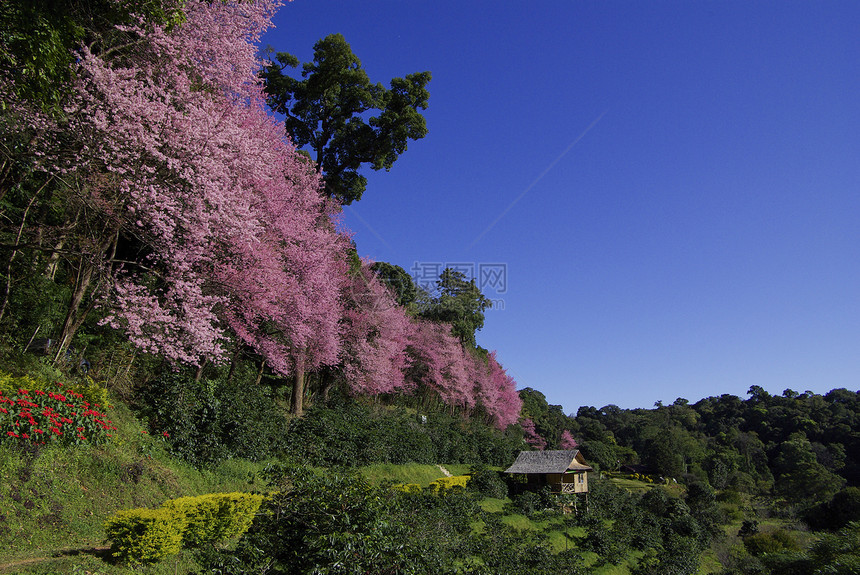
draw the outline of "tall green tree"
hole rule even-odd
[[[399,306],[408,306],[416,301],[418,293],[417,288],[414,283],[411,276],[400,266],[386,262],[375,262],[370,267],[378,279],[390,289],[394,295]]]
[[[429,320],[448,323],[452,325],[451,333],[461,341],[465,346],[474,348],[476,344],[475,332],[484,326],[484,311],[493,303],[482,294],[474,279],[467,280],[464,273],[447,267],[441,274],[436,283],[436,295],[420,303],[421,310],[420,315]]]
[[[313,61],[302,64],[301,80],[286,74],[287,70],[298,67],[299,59],[285,52],[278,52],[262,71],[268,103],[275,111],[284,115],[287,130],[298,148],[310,147],[319,170],[324,175],[326,193],[345,206],[360,199],[366,187],[367,179],[358,172],[361,166],[368,163],[373,170],[390,169],[396,160],[407,148],[407,141],[421,139],[427,134],[425,119],[419,111],[427,108],[429,95],[426,86],[432,75],[426,71],[392,79],[387,89],[380,83],[373,84],[344,37],[339,34],[332,34],[315,43]]]

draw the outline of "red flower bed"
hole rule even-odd
[[[0,389],[0,440],[27,441],[43,444],[51,442],[58,442],[62,444],[76,444],[87,443],[98,444],[106,442],[116,428],[102,411],[99,404],[92,405],[83,399],[82,395],[58,383],[56,391],[30,390],[20,389],[16,392],[6,394]]]

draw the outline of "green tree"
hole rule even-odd
[[[373,84],[342,34],[332,34],[315,43],[313,62],[303,63],[301,80],[286,75],[285,70],[299,66],[297,57],[280,51],[262,70],[269,105],[277,112],[285,115],[287,130],[298,148],[310,147],[318,168],[324,176],[327,194],[345,206],[360,199],[366,187],[366,178],[359,173],[360,166],[368,163],[373,170],[390,169],[400,154],[407,150],[407,141],[423,138],[427,133],[425,118],[418,112],[427,108],[429,95],[426,86],[431,78],[430,72],[412,73],[403,78],[394,78],[387,89],[379,83]]]
[[[450,323],[452,327],[452,334],[461,340],[464,345],[473,349],[476,345],[475,332],[484,326],[484,311],[491,305],[491,301],[483,295],[473,279],[466,280],[465,274],[447,267],[440,275],[437,285],[438,296],[426,298],[420,305],[421,309],[420,316],[433,321]]]
[[[845,483],[844,479],[831,472],[817,461],[810,442],[803,433],[798,432],[793,434],[785,441],[780,444],[773,466],[776,477],[776,490],[788,500],[802,507],[810,507],[815,504],[829,500]]]
[[[418,293],[417,289],[410,275],[400,266],[384,262],[375,262],[370,266],[376,275],[393,293],[398,304],[402,306],[408,306],[416,300]]]

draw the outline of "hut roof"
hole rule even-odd
[[[568,470],[587,471],[593,470],[585,461],[579,450],[548,450],[546,451],[521,451],[512,466],[504,472],[509,473],[536,474],[563,473]]]

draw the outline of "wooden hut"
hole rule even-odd
[[[548,486],[552,492],[563,494],[579,494],[588,492],[588,472],[593,470],[587,463],[579,450],[549,450],[545,451],[521,451],[513,464],[504,472],[512,474],[521,474],[526,476],[528,485],[537,488]]]

